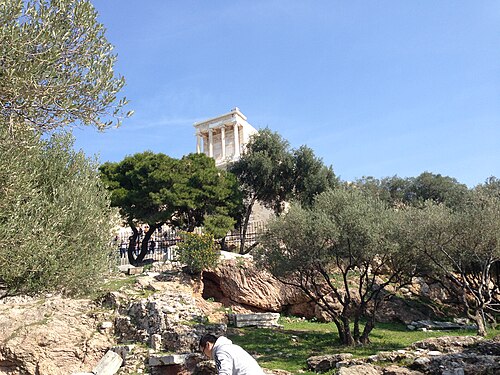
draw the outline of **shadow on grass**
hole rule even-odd
[[[383,331],[404,332],[408,332],[408,329],[406,325],[397,323],[379,323],[381,322],[377,323],[376,324],[374,331],[372,331],[372,334],[376,333],[377,330]]]

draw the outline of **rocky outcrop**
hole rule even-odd
[[[233,254],[221,261],[215,270],[203,272],[203,297],[220,302],[237,313],[258,312],[281,312],[292,315],[317,319],[321,321],[331,321],[331,317],[327,314],[313,301],[304,294],[301,290],[282,283],[266,271],[255,267],[251,257],[244,257]],[[399,292],[398,296],[394,295],[382,303],[377,314],[377,320],[383,322],[400,322],[409,324],[413,321],[436,319],[441,312],[435,308],[450,297],[447,292],[440,284],[428,282],[422,278],[414,278],[413,283]],[[324,298],[329,301],[330,305],[342,310],[342,307],[332,295],[325,290]],[[428,304],[413,301],[420,298],[434,303]],[[388,292],[396,292],[389,285]]]
[[[339,375],[382,375],[382,371],[377,367],[370,365],[363,364],[359,365],[355,365],[350,367],[342,367],[338,372]]]
[[[500,340],[488,340],[475,336],[447,336],[449,337],[431,338],[415,343],[408,349],[389,352],[382,352],[370,357],[353,359],[346,355],[320,356],[312,357],[307,360],[308,367],[317,372],[325,372],[337,368],[339,374],[349,375],[364,374],[391,375],[401,375],[405,374],[412,375],[432,374],[451,375],[459,374],[470,375],[487,375],[500,373]],[[398,363],[409,363],[408,367],[399,366]],[[386,363],[393,363],[388,367]]]
[[[381,304],[377,313],[377,321],[384,322],[398,322],[406,324],[410,324],[412,321],[423,320],[427,319],[432,316],[435,316],[433,311],[422,304],[419,304],[417,309],[416,304],[410,305],[407,300],[393,295],[390,299]]]
[[[266,271],[256,268],[251,260],[247,258],[238,258],[221,261],[216,270],[203,272],[203,297],[207,299],[212,298],[222,303],[227,306],[231,306],[235,312],[245,312],[249,311],[260,312],[280,312],[285,310],[290,306],[297,305],[310,300],[300,290],[284,284],[279,281]]]
[[[110,347],[114,346],[115,342],[110,329],[101,328],[100,321],[107,319],[99,311],[97,306],[89,300],[66,299],[59,296],[47,296],[43,298],[5,298],[0,303],[0,374],[45,375],[63,375],[92,369],[101,359]]]
[[[214,325],[207,324],[207,318],[202,309],[198,307],[191,283],[178,283],[168,282],[168,275],[150,273],[140,279],[140,283],[148,288],[153,288],[157,292],[149,297],[131,301],[125,306],[121,306],[115,319],[115,332],[120,342],[136,341],[146,343],[156,351],[161,351],[179,353],[189,353],[197,350],[200,337],[207,332],[212,332],[218,335],[224,334],[226,325],[222,324]]]
[[[324,372],[328,371],[337,367],[337,364],[348,359],[352,359],[353,355],[349,353],[339,353],[341,354],[327,355],[309,357],[307,360],[307,368],[315,372]]]
[[[216,374],[213,363],[207,361],[197,352],[199,337],[208,332],[220,335],[227,331],[222,319],[228,311],[218,302],[204,300],[200,294],[205,293],[201,279],[192,278],[171,268],[159,272],[148,272],[132,279],[137,283],[130,290],[108,293],[100,305],[88,300],[75,300],[54,296],[35,299],[29,298],[5,299],[0,302],[0,374],[57,375],[91,371],[109,350],[119,354],[123,362],[118,374],[127,375],[142,373],[147,370],[152,374]],[[365,359],[351,358],[347,355],[318,357],[308,361],[309,368],[319,372],[333,368],[344,374],[416,375],[423,374],[487,374],[500,373],[500,342],[470,336],[429,339],[415,344],[409,349],[381,353]],[[288,309],[292,306],[308,306],[300,293],[289,291],[269,275],[261,278],[261,273],[249,264],[233,258],[231,265],[225,264],[212,274],[218,277],[221,289],[234,291],[236,297],[223,297],[245,309],[249,306],[259,311],[277,308]],[[273,374],[286,375],[283,371],[266,371]],[[208,324],[216,320],[221,324]],[[400,363],[410,364],[401,368]]]
[[[445,337],[428,339],[420,342],[415,343],[411,346],[420,351],[426,351],[434,354],[429,356],[422,356],[416,359],[410,367],[428,374],[441,373],[446,375],[448,374],[483,375],[496,374],[500,373],[500,341],[490,340],[485,340],[479,337],[470,336],[464,337],[459,337]]]
[[[99,369],[105,365],[107,372],[119,362],[115,356],[108,362],[109,350],[118,353],[123,363],[119,371],[120,375],[135,374],[144,372],[149,360],[167,351],[183,353],[197,351],[199,338],[208,331],[220,335],[225,333],[225,324],[207,324],[207,317],[220,318],[225,313],[215,312],[221,308],[221,304],[204,301],[201,296],[201,282],[169,267],[165,272],[150,272],[139,276],[135,285],[119,292],[109,292],[98,304],[88,300],[69,299],[56,296],[48,296],[41,298],[5,298],[0,301],[0,374],[47,375],[87,374],[94,369]],[[187,363],[191,369],[197,368],[197,363],[204,359],[194,355]],[[150,366],[164,374],[160,361],[158,366]],[[199,370],[198,374],[211,373]]]

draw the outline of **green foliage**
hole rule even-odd
[[[229,169],[237,178],[243,191],[245,208],[241,225],[240,254],[246,253],[250,250],[245,249],[245,235],[254,204],[258,202],[271,209],[277,214],[281,214],[285,207],[284,202],[294,199],[305,206],[310,206],[316,195],[337,185],[338,182],[331,168],[324,165],[321,159],[317,158],[309,147],[303,146],[296,150],[291,150],[287,141],[278,134],[267,128],[259,131],[256,135],[252,136],[246,151],[239,160],[231,164]]]
[[[175,210],[175,202],[176,198],[172,188],[177,181],[175,172],[178,166],[178,161],[166,155],[160,153],[156,154],[149,151],[126,157],[123,161],[116,163],[106,162],[100,168],[101,176],[111,193],[111,201],[113,206],[119,207],[122,216],[127,223],[133,220],[153,224],[170,220]]]
[[[3,125],[0,130],[0,223],[0,279],[6,285],[10,294],[58,291],[69,294],[80,294],[92,289],[107,270],[109,257],[112,250],[110,246],[111,230],[116,223],[114,219],[115,213],[109,206],[109,195],[100,182],[96,161],[87,159],[83,153],[73,151],[73,139],[67,134],[57,134],[48,139],[41,139],[30,130],[19,130],[10,134]]]
[[[480,186],[468,193],[460,205],[453,208],[429,200],[418,207],[407,207],[400,211],[405,219],[399,242],[407,249],[408,253],[419,254],[420,260],[417,270],[422,273],[429,274],[446,282],[452,282],[458,291],[456,297],[462,302],[467,315],[477,323],[480,335],[486,334],[486,321],[495,321],[494,316],[499,302],[494,290],[498,290],[498,278],[495,272],[495,264],[500,261],[500,197],[495,193],[495,189]]]
[[[126,222],[137,221],[148,223],[152,226],[164,223],[168,223],[180,228],[191,231],[197,226],[202,225],[206,215],[216,214],[228,216],[238,210],[241,200],[234,176],[216,168],[214,160],[203,154],[190,154],[179,160],[160,153],[154,153],[148,151],[127,157],[119,163],[105,163],[100,168],[103,179],[111,192],[113,206],[119,207],[120,211]]]
[[[106,269],[111,248],[109,242],[116,213],[109,206],[109,196],[99,180],[96,161],[87,159],[83,153],[72,151],[73,139],[67,134],[53,134],[51,138],[39,139],[42,132],[70,125],[94,125],[101,130],[129,115],[122,112],[127,99],[117,100],[116,96],[124,84],[123,78],[115,78],[113,70],[116,58],[104,35],[104,27],[96,21],[97,15],[89,0],[56,0],[0,1],[0,143],[0,265],[0,281],[7,285],[9,293],[34,293],[42,291],[60,290],[69,294],[77,294],[93,288]]]
[[[192,232],[196,227],[203,226],[206,219],[208,230],[212,233],[222,237],[233,228],[235,221],[232,217],[237,216],[241,208],[241,196],[235,177],[229,173],[216,168],[214,160],[203,154],[190,154],[178,160],[160,153],[156,154],[148,151],[129,156],[119,163],[105,163],[100,168],[102,177],[111,192],[112,205],[120,208],[120,212],[125,222],[130,225],[135,234],[135,238],[139,238],[136,227],[138,223],[148,223],[149,229],[142,241],[141,252],[136,259],[133,254],[133,245],[129,247],[128,255],[131,263],[141,262],[148,250],[148,242],[151,235],[156,229],[165,223],[174,227]]]
[[[313,150],[306,146],[302,146],[298,149],[293,151],[294,165],[294,199],[299,202],[302,206],[307,207],[312,206],[315,197],[319,194],[338,185],[338,180],[331,167],[325,166],[320,158],[315,157]]]
[[[229,171],[235,174],[244,192],[247,201],[251,202],[257,199],[266,206],[278,212],[283,209],[282,204],[291,194],[293,190],[293,158],[287,141],[282,138],[279,134],[266,128],[260,131],[255,135],[251,139],[247,146],[247,151],[243,154],[239,160],[235,162],[229,167]]]
[[[450,207],[458,207],[464,200],[468,192],[467,186],[459,183],[456,179],[438,174],[434,174],[429,172],[424,172],[412,180],[405,198],[410,202],[415,203],[427,200],[431,200],[437,203],[443,203]]]
[[[193,153],[183,157],[179,162],[177,178],[174,188],[174,193],[176,197],[176,226],[191,231],[196,227],[204,224],[205,219],[215,214],[219,223],[225,225],[219,229],[227,231],[233,229],[234,219],[241,213],[242,199],[237,180],[234,175],[223,170],[216,168],[214,159],[202,154]]]
[[[375,314],[384,295],[383,291],[389,285],[396,287],[408,283],[415,270],[419,259],[400,242],[402,219],[397,211],[390,208],[383,202],[367,194],[362,190],[354,188],[329,190],[317,196],[312,208],[308,209],[298,206],[292,206],[288,213],[278,218],[270,224],[262,240],[263,245],[260,254],[260,263],[279,278],[300,288],[320,305],[338,326],[341,342],[350,345],[369,342],[368,336],[375,323]],[[340,309],[322,297],[327,289],[343,307]],[[369,322],[362,333],[359,324],[361,317]],[[350,333],[348,322],[354,322],[354,331]]]
[[[486,180],[484,184],[481,184],[476,187],[476,190],[481,191],[482,191],[486,194],[500,198],[500,179],[494,176],[491,176]]]
[[[206,233],[211,234],[214,238],[219,239],[225,237],[230,230],[233,229],[236,222],[236,220],[232,218],[225,215],[215,214],[209,216],[205,218],[204,225],[204,229]]]
[[[182,263],[186,264],[189,272],[193,274],[200,274],[203,270],[216,267],[220,254],[211,235],[203,234],[198,234],[187,232],[181,232],[181,241],[178,245],[178,260]]]
[[[85,0],[36,0],[32,1],[16,0],[0,1],[0,53],[2,60],[0,67],[0,90],[1,116],[15,124],[27,123],[42,131],[71,124],[93,125],[101,129],[111,125],[113,121],[107,119],[111,116],[115,118],[119,124],[122,118],[132,113],[124,114],[123,107],[128,101],[124,98],[117,102],[116,96],[124,84],[124,78],[115,78],[113,68],[117,58],[112,53],[113,47],[105,38],[103,25],[97,22],[97,14],[90,2]]]
[[[454,178],[428,172],[423,172],[419,176],[405,179],[396,176],[384,178],[380,180],[370,177],[365,177],[355,181],[355,185],[360,187],[374,196],[395,205],[403,203],[408,205],[421,206],[425,201],[429,200],[437,203],[441,203],[453,208],[457,208],[467,199],[468,189],[466,185],[460,183]]]

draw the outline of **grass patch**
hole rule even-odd
[[[126,290],[133,290],[135,285],[137,281],[138,275],[116,275],[118,276],[113,276],[106,280],[100,285],[95,288],[96,289],[86,296],[94,301],[98,300],[108,293],[111,292],[116,292]]]
[[[131,276],[122,276],[114,277],[108,280],[104,283],[102,285],[99,289],[102,291],[106,292],[119,291],[123,289],[127,289],[133,287],[137,281],[137,275]]]
[[[260,329],[252,328],[234,329],[228,335],[233,342],[241,346],[254,355],[263,367],[271,369],[283,369],[294,374],[313,375],[313,372],[305,372],[307,358],[316,355],[343,353],[351,353],[356,357],[363,357],[373,355],[380,351],[389,351],[401,349],[409,346],[414,342],[433,337],[459,335],[475,335],[474,331],[467,330],[445,331],[408,331],[405,325],[393,323],[379,323],[370,335],[371,345],[356,347],[346,347],[339,344],[337,330],[333,323],[321,323],[298,319],[285,319],[280,322],[284,326],[284,330]],[[488,336],[492,337],[500,333],[500,330],[491,331]]]

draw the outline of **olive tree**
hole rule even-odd
[[[3,266],[0,272],[0,283],[4,284],[9,294],[59,289],[68,293],[82,292],[96,285],[108,263],[111,228],[114,222],[108,194],[101,184],[95,160],[86,158],[83,153],[74,151],[71,136],[62,132],[71,126],[90,125],[103,129],[127,116],[123,111],[127,99],[117,99],[117,95],[124,84],[123,77],[116,77],[113,69],[116,59],[112,46],[105,38],[105,29],[97,20],[97,14],[90,2],[85,0],[12,0],[0,2],[0,155],[2,162],[0,166],[0,261]],[[61,132],[48,134],[49,129]]]
[[[0,127],[0,244],[0,284],[4,284],[7,294],[34,293],[45,291],[59,291],[69,294],[81,294],[95,287],[110,265],[112,250],[110,241],[113,227],[118,224],[116,211],[110,208],[108,193],[99,178],[96,160],[87,158],[83,153],[74,151],[72,137],[67,134],[58,134],[44,140],[30,130],[17,130],[15,136],[10,135],[6,127]]]
[[[495,317],[500,311],[500,287],[495,269],[500,261],[500,197],[486,190],[480,189],[475,189],[470,194],[460,210],[453,211],[443,205],[438,205],[428,202],[422,210],[415,210],[415,231],[411,234],[414,239],[415,248],[429,260],[434,269],[434,275],[448,281],[452,282],[459,291],[458,297],[462,302],[466,315],[476,323],[479,335],[486,335],[487,321],[495,322]]]
[[[0,114],[11,127],[24,124],[43,131],[69,125],[93,125],[100,129],[113,125],[114,118],[118,124],[124,116],[131,115],[123,112],[124,105],[128,102],[125,98],[118,100],[116,95],[124,85],[124,78],[115,76],[113,68],[116,60],[112,45],[106,39],[104,26],[97,21],[97,12],[88,0],[10,0],[0,2]]]
[[[327,313],[338,328],[340,340],[345,345],[365,344],[369,342],[369,335],[375,325],[377,310],[384,299],[391,295],[386,290],[389,285],[399,287],[407,284],[416,270],[416,259],[406,251],[405,244],[398,241],[405,227],[403,217],[400,213],[387,207],[385,203],[366,194],[360,189],[339,188],[320,193],[311,208],[305,208],[295,205],[285,214],[271,222],[263,238],[259,260],[269,271],[283,282],[300,288]],[[366,319],[366,323],[362,329],[361,319]]]

